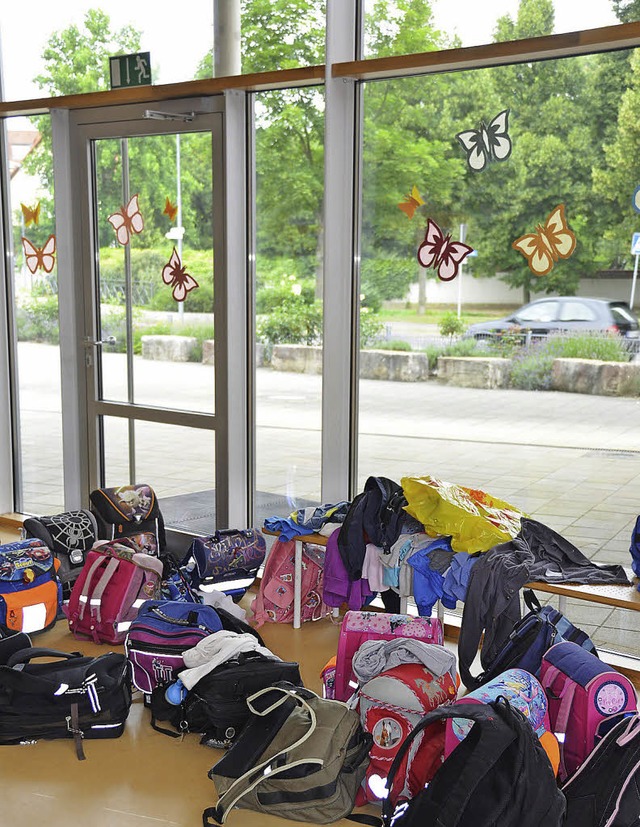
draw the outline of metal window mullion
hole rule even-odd
[[[124,247],[125,269],[125,297],[126,345],[127,382],[127,397],[130,404],[134,404],[134,358],[133,335],[132,286],[131,255],[130,245],[126,243]],[[129,143],[128,138],[121,138],[123,203],[125,207],[129,202],[130,196]],[[136,455],[135,432],[135,420],[129,419],[128,426],[129,484],[136,484]],[[100,359],[103,352],[100,351]]]
[[[333,62],[354,60],[359,40],[360,3],[346,3],[342,0],[328,0],[326,26],[324,241],[322,443],[322,501],[329,502],[349,498],[354,488],[357,450],[358,339],[353,250],[355,203],[356,87],[353,82],[331,77],[331,69]]]

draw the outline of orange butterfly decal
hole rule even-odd
[[[199,286],[197,281],[189,274],[185,272],[185,268],[182,264],[175,246],[169,261],[164,267],[162,271],[162,279],[168,285],[173,285],[173,290],[172,294],[174,299],[179,302],[184,301],[189,291]]]
[[[163,214],[167,215],[172,222],[175,219],[178,209],[176,205],[172,204],[169,198],[170,197],[166,197],[165,207],[163,211]]]
[[[27,206],[23,203],[21,203],[21,208],[23,215],[26,228],[32,224],[39,224],[40,208],[40,200],[35,206],[31,208]]]
[[[55,235],[50,235],[42,248],[35,247],[26,237],[21,237],[26,264],[31,273],[35,274],[38,269],[43,269],[47,274],[53,270],[55,263],[56,239]]]
[[[129,243],[131,233],[139,234],[144,229],[144,221],[139,209],[138,202],[139,195],[135,194],[131,198],[126,206],[122,206],[119,211],[107,217],[109,221],[115,229],[117,241],[123,246]]]
[[[397,205],[407,216],[411,220],[417,208],[425,203],[420,195],[416,185],[414,185],[410,194],[405,195],[404,200]]]
[[[544,225],[537,225],[535,232],[522,236],[512,243],[512,247],[522,253],[527,260],[530,270],[537,276],[543,276],[549,273],[558,259],[566,259],[574,252],[576,245],[576,237],[567,224],[564,205],[562,204],[554,209],[547,218]]]

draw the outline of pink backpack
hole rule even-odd
[[[139,609],[146,600],[160,598],[160,593],[163,565],[157,557],[138,551],[135,543],[128,538],[123,538],[117,541],[106,541],[95,545],[87,554],[83,568],[72,589],[66,612],[70,630],[74,636],[91,638],[95,643],[123,643],[132,620],[136,618]]]
[[[426,643],[443,645],[444,639],[442,623],[438,618],[414,617],[407,615],[376,612],[366,611],[347,611],[342,622],[337,653],[334,687],[335,699],[345,702],[350,698],[357,686],[352,667],[353,657],[362,643],[368,640],[391,640],[395,638],[415,638]]]
[[[592,751],[603,732],[599,729],[602,723],[612,716],[637,711],[637,702],[635,690],[629,679],[603,662],[599,658],[572,642],[565,641],[554,645],[545,654],[542,661],[540,680],[548,699],[551,727],[560,744],[560,762],[559,777],[562,782],[576,771]]]
[[[258,628],[266,622],[275,622],[288,623],[293,621],[295,555],[295,540],[284,541],[276,540],[267,556],[258,594],[251,605],[255,623]],[[330,609],[322,602],[322,588],[324,548],[304,543],[302,555],[301,621],[317,620],[329,613]]]

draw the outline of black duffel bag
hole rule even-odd
[[[166,734],[175,734],[156,726],[156,720],[168,720],[179,732],[203,733],[201,743],[217,748],[229,748],[252,715],[245,699],[256,692],[281,681],[285,681],[296,686],[302,686],[298,663],[281,661],[256,651],[241,652],[235,657],[221,664],[200,679],[187,694],[179,706],[169,704],[162,689],[155,690],[151,697],[152,727]]]
[[[82,743],[83,739],[115,738],[122,735],[131,704],[130,674],[128,661],[124,655],[112,653],[92,657],[42,648],[24,648],[10,654],[0,669],[0,745],[18,744],[43,739],[74,738],[78,759],[85,759]],[[48,662],[31,662],[46,657]]]

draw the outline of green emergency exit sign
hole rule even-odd
[[[150,56],[149,52],[126,55],[121,55],[110,58],[110,80],[112,89],[137,86],[148,85],[152,83],[151,77]]]

